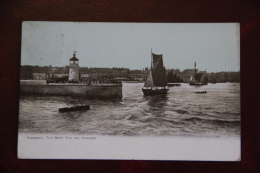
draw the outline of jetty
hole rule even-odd
[[[32,81],[25,80],[21,80],[20,83],[20,94],[23,95],[40,95],[61,96],[79,96],[89,98],[99,98],[104,99],[117,98],[121,98],[122,96],[122,84],[118,83],[102,83],[87,85],[89,84],[75,83],[54,83],[46,84],[46,81],[38,81],[30,80]]]
[[[69,65],[67,74],[61,79],[65,80],[66,76],[67,76],[67,80],[60,83],[56,83],[55,81],[49,79],[47,74],[45,77],[45,80],[20,80],[20,95],[50,95],[55,96],[59,95],[66,96],[79,96],[89,98],[99,98],[103,99],[118,98],[122,98],[122,86],[121,82],[119,83],[98,83],[96,78],[93,82],[90,78],[86,84],[80,77],[79,68],[79,60],[76,56],[74,51],[73,57],[69,59],[70,64]]]

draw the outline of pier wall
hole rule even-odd
[[[20,85],[20,94],[23,95],[30,95],[34,94],[41,95],[53,95],[74,96],[80,96],[88,98],[102,98],[106,99],[113,98],[121,98],[122,96],[122,85],[117,84],[113,85],[81,85],[73,84],[75,85],[69,84],[71,85],[61,84],[57,85]]]
[[[20,85],[46,85],[47,84],[46,80],[20,80]]]

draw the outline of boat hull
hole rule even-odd
[[[203,92],[194,92],[197,94],[206,94],[208,92],[205,91],[201,91]]]
[[[196,86],[207,85],[207,83],[190,83],[190,85]]]
[[[152,95],[167,94],[169,90],[170,89],[165,89],[167,88],[163,89],[154,89],[156,90],[150,89],[142,89],[142,90],[145,96],[146,95]]]
[[[59,112],[66,112],[75,111],[86,110],[90,109],[90,106],[88,105],[84,105],[86,106],[77,106],[71,107],[59,108]]]
[[[180,86],[182,84],[174,83],[167,83],[167,86]]]

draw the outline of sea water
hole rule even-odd
[[[182,84],[179,86],[170,87],[169,94],[150,96],[144,96],[141,89],[144,83],[123,83],[123,97],[119,99],[105,100],[100,99],[92,100],[81,97],[59,96],[20,96],[19,132],[26,133],[80,134],[99,135],[148,136],[180,136],[203,137],[240,137],[240,83],[224,83],[210,84],[202,86],[191,86],[188,84]],[[90,105],[90,109],[86,111],[78,111],[61,113],[57,110],[61,107],[79,105],[86,104]],[[196,94],[195,91],[207,91],[207,94]]]

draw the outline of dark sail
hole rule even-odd
[[[162,55],[157,55],[152,53],[153,62],[152,73],[154,86],[162,87],[166,86],[167,83],[166,78],[166,71],[164,66],[163,65],[163,60]]]
[[[200,81],[201,83],[206,84],[208,83],[208,78],[206,74],[206,72],[204,72],[202,76]]]
[[[160,60],[162,59],[162,55],[157,55],[152,53],[153,63],[153,67],[155,68]]]
[[[195,79],[197,82],[201,82],[201,78],[204,73],[199,73],[195,75]]]

